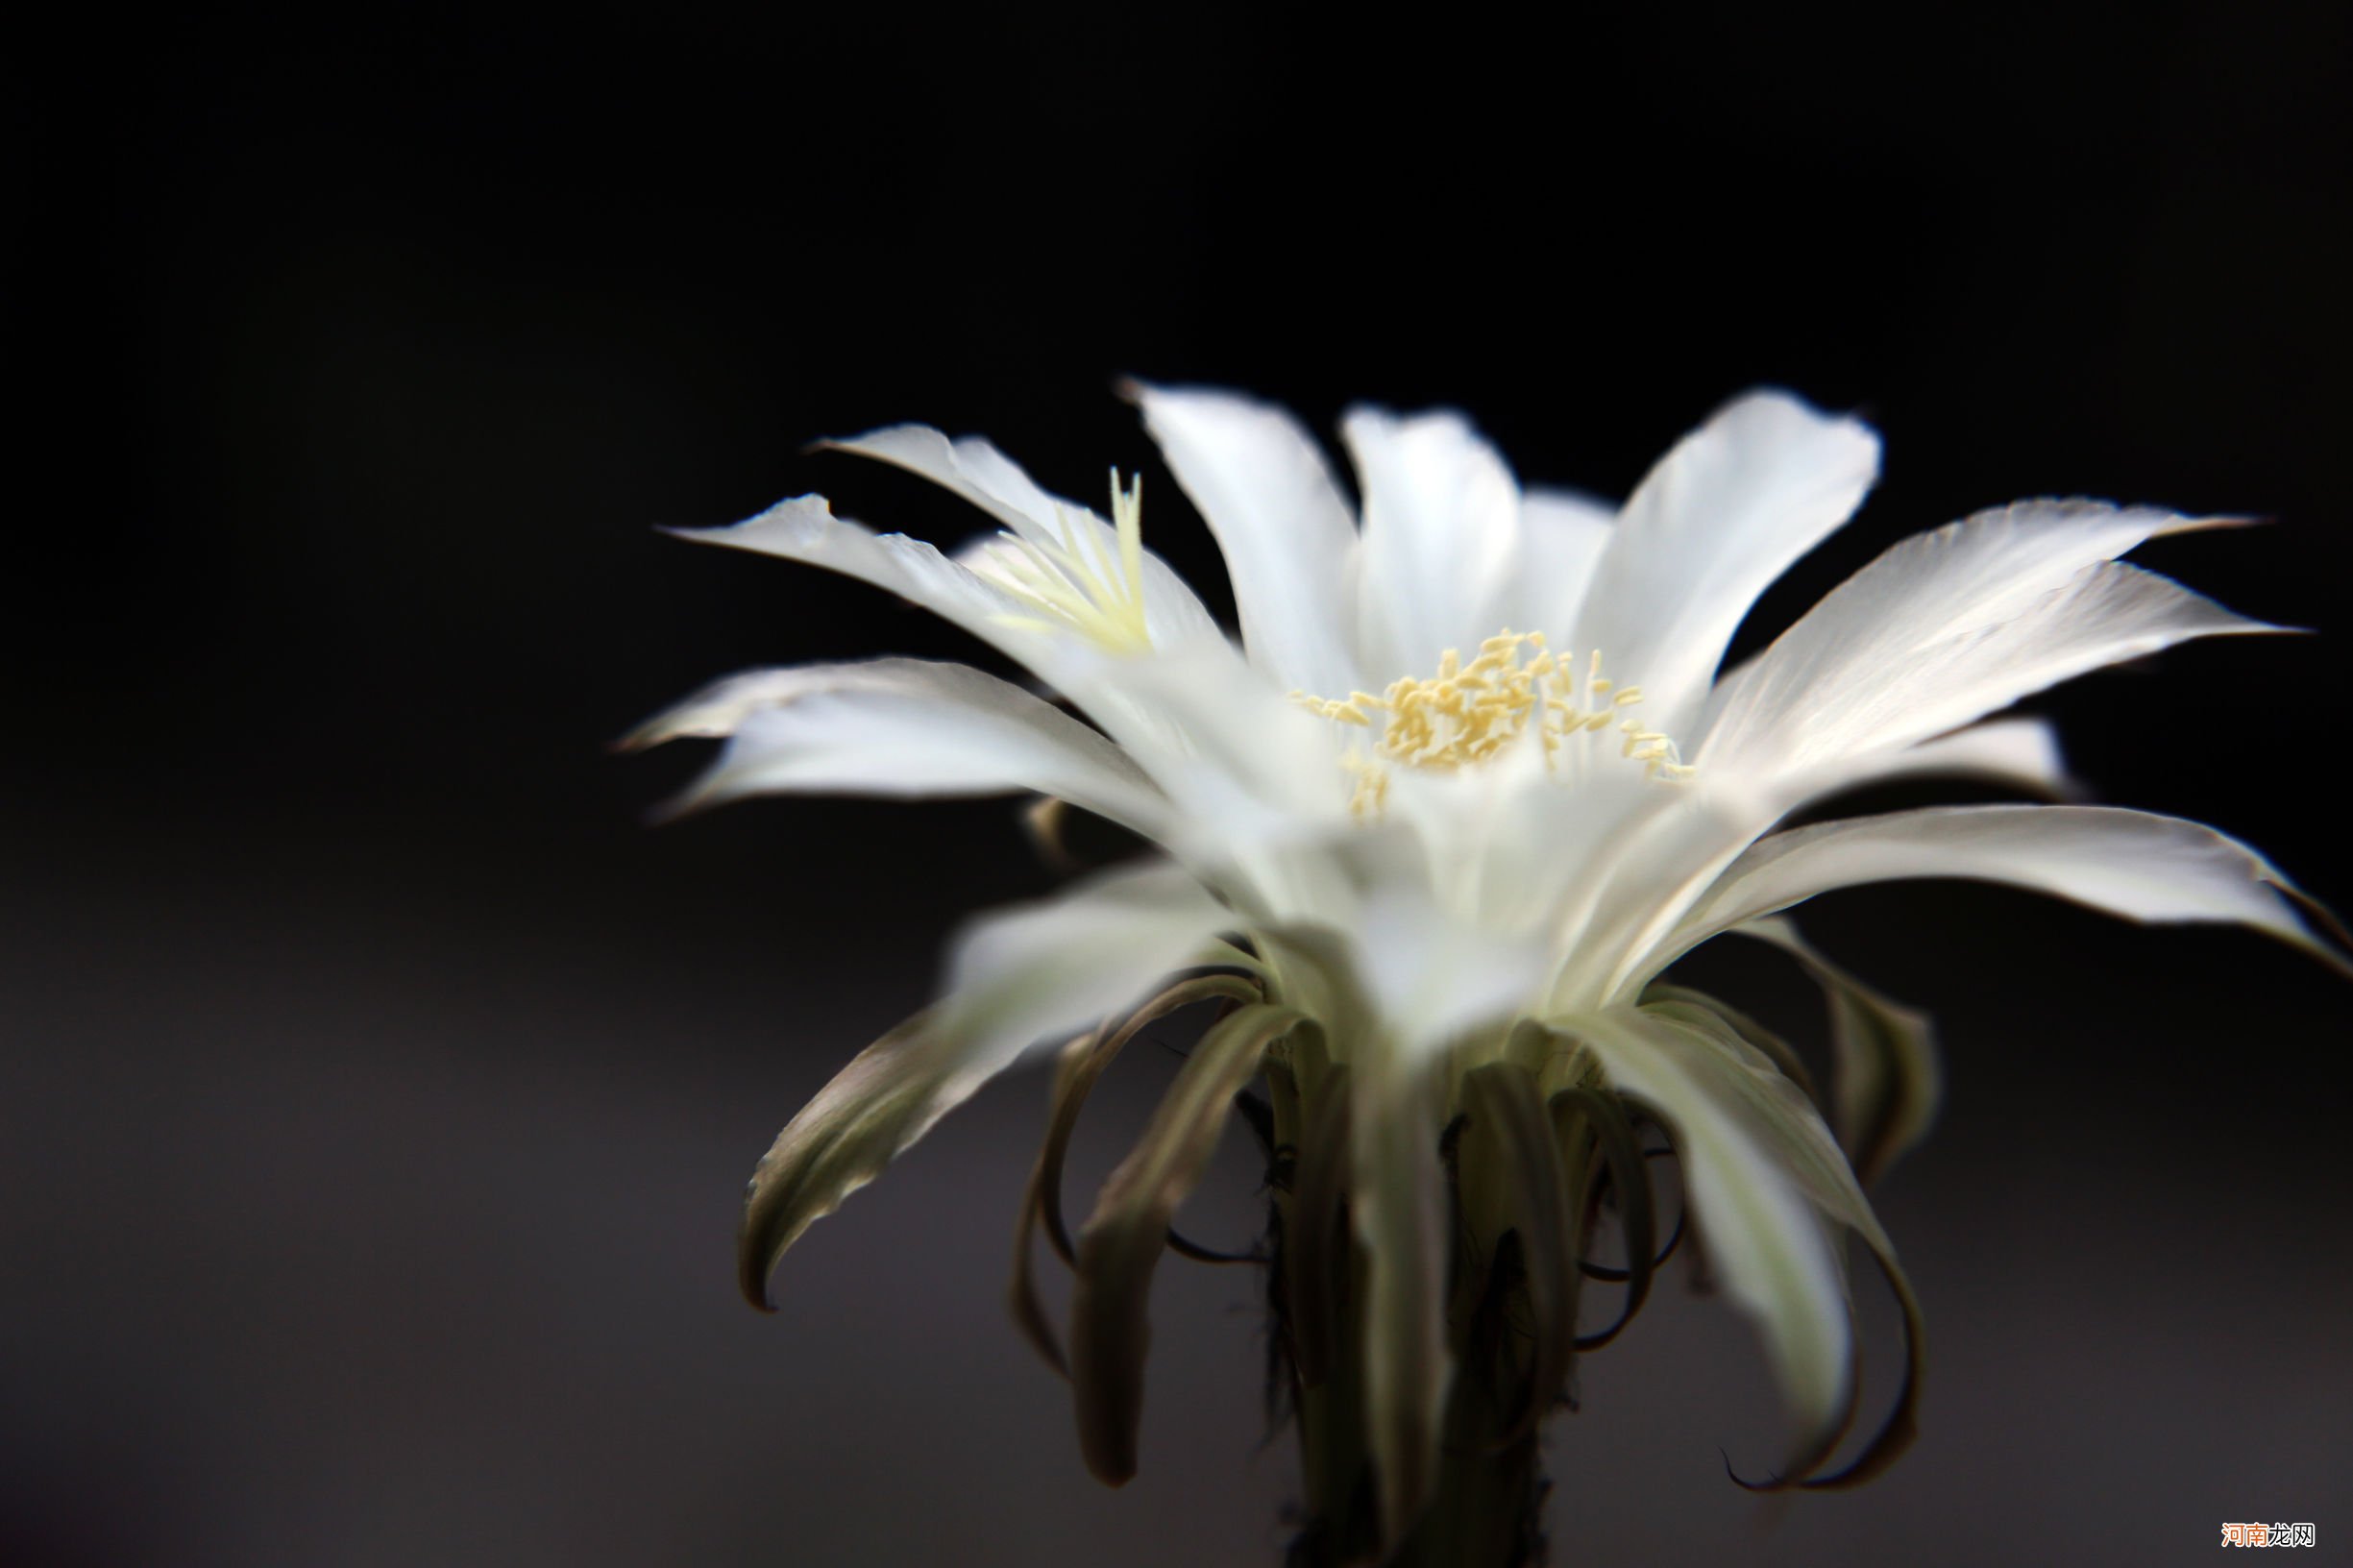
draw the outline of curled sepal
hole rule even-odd
[[[1059,1371],[1068,1372],[1063,1349],[1037,1292],[1031,1261],[1035,1231],[1042,1219],[1051,1244],[1066,1263],[1075,1263],[1076,1255],[1065,1222],[1061,1202],[1062,1179],[1068,1144],[1091,1087],[1141,1029],[1186,1007],[1215,998],[1238,1004],[1262,1000],[1262,987],[1245,976],[1212,974],[1189,978],[1162,992],[1115,1024],[1074,1040],[1060,1053],[1050,1094],[1048,1127],[1020,1207],[1015,1245],[1015,1267],[1010,1305],[1017,1324],[1044,1360]]]
[[[1078,1239],[1071,1313],[1070,1364],[1082,1453],[1091,1472],[1108,1484],[1122,1484],[1135,1474],[1144,1360],[1149,1336],[1147,1314],[1149,1286],[1176,1210],[1197,1182],[1212,1153],[1234,1096],[1257,1071],[1268,1043],[1306,1020],[1295,1011],[1261,1004],[1244,1007],[1210,1029],[1188,1058],[1131,1154],[1111,1174]]]
[[[1625,1237],[1627,1290],[1617,1317],[1605,1329],[1574,1339],[1574,1350],[1596,1350],[1612,1341],[1646,1303],[1657,1259],[1654,1254],[1655,1219],[1646,1157],[1628,1118],[1615,1097],[1580,1085],[1556,1092],[1548,1103],[1558,1146],[1577,1151],[1571,1158],[1588,1158],[1587,1148],[1597,1150],[1605,1164]]]
[[[1875,1260],[1898,1300],[1901,1314],[1904,1342],[1904,1374],[1895,1406],[1877,1430],[1849,1462],[1830,1474],[1817,1474],[1793,1483],[1801,1490],[1837,1490],[1859,1486],[1888,1470],[1910,1447],[1918,1435],[1917,1416],[1925,1369],[1924,1321],[1914,1290],[1894,1255],[1875,1244],[1871,1248]],[[1859,1352],[1856,1382],[1859,1388]],[[1744,1482],[1752,1489],[1762,1489]]]
[[[1284,1270],[1288,1289],[1293,1360],[1303,1387],[1319,1388],[1330,1375],[1333,1347],[1342,1335],[1336,1304],[1345,1298],[1351,1245],[1341,1226],[1350,1187],[1350,1095],[1345,1063],[1326,1067],[1298,1151],[1293,1188],[1293,1217],[1284,1239],[1287,1255]]]
[[[1230,921],[1231,914],[1178,867],[1150,860],[1098,875],[1042,901],[1004,908],[969,921],[954,943],[946,997],[855,1057],[780,1133],[748,1184],[739,1237],[739,1281],[748,1299],[767,1309],[766,1280],[787,1248],[814,1222],[869,1181],[946,1114],[1041,1041],[1059,1040],[1142,993],[1152,981],[1178,967]]]
[[[1570,1210],[1571,1197],[1552,1117],[1532,1072],[1514,1063],[1495,1062],[1474,1068],[1462,1079],[1461,1097],[1472,1134],[1492,1144],[1525,1274],[1534,1352],[1527,1400],[1507,1439],[1515,1442],[1530,1433],[1566,1384],[1576,1340],[1577,1244]]]
[[[766,1281],[775,1262],[814,1221],[832,1213],[847,1195],[873,1179],[899,1152],[921,1136],[940,1115],[968,1094],[972,1064],[952,1034],[940,1026],[943,1008],[934,1006],[906,1020],[858,1055],[781,1131],[748,1183],[738,1239],[739,1286],[748,1302],[764,1311],[773,1311]]]
[[[1859,1180],[1870,1185],[1927,1134],[1942,1097],[1943,1072],[1931,1018],[1924,1013],[1892,1000],[1820,955],[1785,919],[1754,920],[1737,930],[1783,948],[1795,957],[1823,990],[1828,1005],[1835,1057],[1833,1119]]]
[[[1803,1092],[1725,1025],[1717,1032],[1645,1009],[1611,1009],[1556,1021],[1591,1045],[1615,1089],[1649,1105],[1670,1128],[1681,1164],[1687,1196],[1725,1290],[1760,1327],[1777,1379],[1799,1416],[1800,1436],[1780,1474],[1794,1483],[1819,1469],[1843,1436],[1853,1409],[1851,1317],[1844,1268],[1825,1213],[1866,1227],[1875,1247],[1885,1243],[1833,1139]]]

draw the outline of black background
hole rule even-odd
[[[2331,6],[1556,12],[1534,20],[1187,8],[923,14],[783,5],[721,12],[581,6],[553,20],[429,10],[297,21],[106,18],[7,48],[6,365],[12,382],[0,826],[0,1563],[1191,1563],[1275,1560],[1291,1461],[1260,1421],[1250,1281],[1183,1265],[1164,1271],[1141,1479],[1111,1495],[1083,1475],[1061,1385],[1017,1344],[999,1305],[1013,1209],[1041,1117],[1035,1072],[993,1088],[793,1255],[771,1320],[732,1298],[735,1195],[771,1132],[850,1052],[921,1000],[958,914],[1048,887],[1003,803],[760,802],[654,832],[640,818],[698,759],[610,759],[603,742],[708,676],[755,663],[968,648],[872,590],[657,536],[821,487],[850,514],[950,542],[976,520],[914,479],[799,448],[899,418],[988,432],[1051,487],[1096,502],[1108,463],[1144,469],[1151,540],[1219,602],[1214,553],[1109,384],[1119,374],[1247,386],[1329,428],[1347,401],[1464,406],[1532,480],[1617,492],[1720,399],[1760,381],[1869,414],[1889,438],[1887,478],[1859,519],[1765,600],[1749,643],[1900,535],[2022,494],[2085,493],[2278,520],[2144,552],[2241,610],[2323,634],[2197,646],[2044,698],[2097,796],[2200,818],[2257,841],[2322,898],[2353,898],[2339,752],[2353,674],[2345,368],[2353,359],[2353,12]],[[1763,1507],[1720,1474],[1772,1450],[1776,1408],[1751,1334],[1725,1306],[1674,1297],[1584,1371],[1584,1409],[1555,1433],[1553,1527],[1561,1562],[2167,1562],[2211,1553],[2222,1520],[2310,1519],[2336,1537],[2353,1390],[2343,1135],[2346,992],[2316,967],[2236,931],[2136,931],[2003,892],[1936,884],[1842,894],[1808,921],[1836,955],[1944,1019],[1953,1086],[1943,1128],[1880,1195],[1931,1313],[1936,1374],[1918,1452],[1870,1491]],[[1166,1058],[1125,1067],[1082,1145],[1081,1198],[1164,1079]],[[1794,980],[1729,956],[1709,971],[1800,1033],[1820,1028]],[[1238,1239],[1252,1224],[1249,1160],[1229,1146],[1197,1223]]]

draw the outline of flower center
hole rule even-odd
[[[999,618],[1002,624],[1042,631],[1074,630],[1115,652],[1132,654],[1149,651],[1151,645],[1145,611],[1140,527],[1140,474],[1124,489],[1115,467],[1111,473],[1113,527],[1106,529],[1097,518],[1056,507],[1056,530],[1003,534],[984,548],[976,566],[990,580],[1038,613]]]
[[[1589,654],[1581,679],[1574,655],[1550,651],[1541,633],[1516,633],[1507,629],[1482,642],[1478,654],[1465,664],[1457,649],[1443,651],[1435,677],[1401,677],[1379,696],[1360,690],[1341,699],[1293,693],[1293,698],[1323,718],[1378,732],[1369,749],[1353,746],[1341,761],[1356,782],[1350,809],[1359,818],[1379,814],[1385,801],[1390,766],[1401,765],[1428,771],[1456,771],[1488,761],[1537,724],[1549,771],[1557,771],[1576,737],[1613,731],[1620,737],[1619,756],[1642,764],[1646,776],[1680,780],[1696,771],[1680,762],[1675,742],[1627,713],[1643,699],[1639,686],[1618,686],[1602,674],[1600,652]]]

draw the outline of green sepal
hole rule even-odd
[[[1308,1021],[1292,1010],[1261,1004],[1246,1006],[1212,1027],[1189,1056],[1130,1155],[1112,1173],[1077,1240],[1069,1360],[1082,1453],[1091,1472],[1108,1484],[1121,1485],[1135,1474],[1149,1330],[1147,1310],[1151,1278],[1165,1248],[1170,1219],[1202,1174],[1236,1093],[1256,1074],[1267,1046],[1276,1037]]]

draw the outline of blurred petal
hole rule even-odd
[[[834,516],[824,496],[807,495],[787,500],[746,521],[723,527],[666,529],[683,539],[774,555],[828,569],[897,594],[1024,662],[1032,662],[1041,650],[1040,637],[1011,630],[1008,624],[1030,613],[1026,606],[927,544],[903,535],[878,535],[863,525]]]
[[[1539,489],[1522,494],[1519,520],[1519,557],[1507,587],[1505,623],[1516,630],[1542,632],[1556,647],[1566,648],[1589,581],[1611,534],[1616,508],[1595,499],[1566,491]]]
[[[1581,652],[1600,651],[1615,677],[1642,688],[1646,723],[1682,740],[1735,630],[1764,589],[1851,515],[1878,474],[1879,447],[1876,435],[1856,420],[1825,416],[1784,392],[1757,392],[1734,401],[1676,446],[1648,475],[1627,502],[1593,573],[1570,645]]]
[[[1733,862],[1659,954],[1647,961],[1652,971],[1709,936],[1834,889],[1902,878],[1949,877],[2011,883],[2145,922],[2229,921],[2246,924],[2306,948],[2340,969],[2349,968],[2345,957],[2321,943],[2295,912],[2301,894],[2254,850],[2209,827],[2182,820],[2112,807],[1999,805],[1924,809],[1812,825],[1767,837]]]
[[[1223,391],[1126,385],[1175,477],[1214,535],[1227,566],[1246,649],[1281,688],[1340,698],[1365,683],[1348,644],[1345,587],[1357,544],[1356,527],[1340,489],[1316,444],[1287,412],[1271,405]]]
[[[820,447],[885,461],[934,481],[990,513],[1007,527],[1039,543],[1059,542],[1057,502],[984,437],[967,437],[952,441],[937,429],[918,424],[901,424],[873,430],[859,436],[820,442]]]
[[[2061,800],[2078,794],[2078,785],[2067,772],[2054,728],[2039,717],[1990,721],[1897,750],[1851,753],[1777,775],[1743,775],[1734,769],[1729,796],[1749,801],[1752,811],[1746,839],[1728,845],[1708,874],[1721,870],[1732,854],[1790,813],[1858,789],[1920,778],[1966,778]],[[1701,788],[1711,788],[1716,773],[1703,773]]]
[[[2042,795],[2065,796],[2076,788],[2066,769],[2054,729],[2044,719],[2024,718],[1986,722],[1898,751],[1843,760],[1814,772],[1793,775],[1776,795],[1795,806],[1832,792],[1916,777],[1969,777]]]
[[[1196,826],[1204,853],[1271,839],[1302,837],[1331,830],[1346,821],[1347,783],[1331,725],[1282,695],[1260,671],[1236,655],[1229,645],[1200,646],[1148,660],[1106,661],[1097,672],[1102,690],[1116,695],[1135,718],[1120,738]]]
[[[1898,544],[1831,593],[1725,685],[1706,734],[1694,749],[1701,763],[1757,771],[1817,765],[1856,751],[1896,748],[1963,724],[2059,681],[2196,636],[2276,629],[2240,617],[2155,575],[2112,560],[2152,536],[2230,523],[2083,502],[2034,502],[1985,513]]]
[[[1444,1179],[1437,1153],[1444,1112],[1434,1077],[1427,1068],[1376,1049],[1360,1066],[1350,1106],[1351,1216],[1362,1253],[1364,1272],[1362,1339],[1367,1446],[1374,1461],[1383,1540],[1399,1543],[1427,1505],[1435,1482],[1446,1398],[1452,1375],[1445,1318],[1448,1233]]]
[[[788,1247],[817,1219],[825,1215],[1035,1041],[1074,1031],[1137,996],[1231,922],[1231,916],[1188,876],[1164,863],[1149,863],[1080,883],[1055,898],[996,912],[969,922],[955,942],[946,997],[859,1055],[787,1125],[757,1167],[748,1191],[739,1239],[739,1282],[753,1303],[767,1307],[766,1280]]]
[[[1507,585],[1519,550],[1518,489],[1503,459],[1458,413],[1444,412],[1403,418],[1361,406],[1344,416],[1342,430],[1360,478],[1363,515],[1356,581],[1359,661],[1380,687],[1400,676],[1428,674],[1449,647],[1472,655],[1483,640],[1503,628]]]
[[[682,736],[730,738],[717,762],[673,806],[681,811],[757,794],[837,792],[911,796],[985,795],[1027,790],[1063,799],[1150,836],[1165,830],[1168,803],[1135,762],[1104,736],[1013,684],[961,664],[881,658],[870,662],[759,670],[723,680],[638,729],[626,744],[646,747]]]

